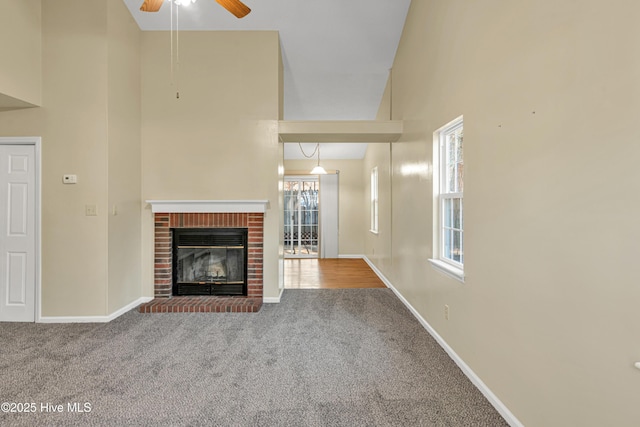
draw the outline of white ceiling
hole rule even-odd
[[[180,30],[279,30],[284,66],[284,120],[374,120],[402,32],[410,0],[242,0],[253,11],[243,19],[237,19],[214,0],[198,0],[195,4],[180,8]],[[170,0],[166,0],[158,13],[139,12],[142,0],[123,0],[142,30],[170,30]],[[361,143],[342,147],[348,152],[341,156],[353,156],[363,151]],[[293,144],[295,149],[287,148],[287,152],[299,152],[298,144]],[[329,151],[323,143],[321,152]]]

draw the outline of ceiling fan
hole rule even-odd
[[[238,18],[242,18],[248,14],[252,10],[239,0],[216,0],[216,2],[223,6],[226,9]],[[164,0],[144,0],[143,4],[141,5],[140,10],[144,12],[157,12],[162,5]]]

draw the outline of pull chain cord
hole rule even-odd
[[[171,5],[170,12],[170,75],[171,85],[174,86],[174,52],[173,40],[174,26],[174,22],[173,18],[174,16],[173,5],[174,7],[173,1],[170,1],[170,7]]]
[[[180,84],[179,77],[180,68],[179,49],[179,12],[180,6],[179,3],[176,7],[176,98],[178,99],[180,98],[179,89],[179,82]]]
[[[179,4],[175,4],[175,57],[174,54],[174,0],[169,1],[171,5],[170,14],[170,71],[171,85],[176,87],[176,98],[179,99],[179,26]]]

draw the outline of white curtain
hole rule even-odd
[[[338,243],[338,205],[339,173],[334,174],[320,175],[320,199],[319,203],[320,207],[320,249],[319,258],[337,258],[339,254]]]

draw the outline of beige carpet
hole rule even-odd
[[[259,313],[139,314],[136,309],[108,324],[0,324],[0,401],[35,404],[34,413],[0,413],[0,426],[63,425],[292,426],[504,426],[505,422],[389,289],[351,289],[347,290],[286,290],[281,304],[266,304]],[[62,413],[45,412],[42,404],[62,405]],[[68,412],[81,406],[86,412]]]

